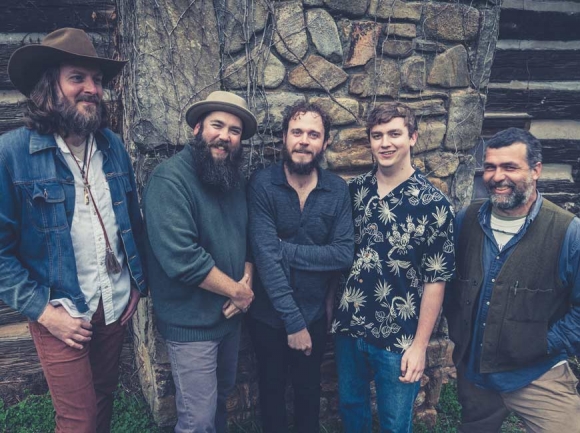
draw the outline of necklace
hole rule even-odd
[[[88,177],[90,166],[91,158],[86,155],[92,153],[94,141],[94,137],[92,137],[90,148],[89,150],[88,145],[88,137],[85,143],[85,150],[83,158],[83,163],[82,168],[76,158],[69,146],[69,149],[73,155],[73,159],[79,170],[83,181],[84,189],[84,197],[85,205],[89,205],[90,201],[90,185],[88,181]],[[88,157],[88,162],[86,161]]]

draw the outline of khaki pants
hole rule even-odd
[[[516,391],[507,393],[500,393],[479,388],[464,378],[465,365],[460,365],[457,370],[458,395],[459,401],[462,406],[462,423],[457,432],[464,433],[488,433],[499,432],[503,422],[512,410],[521,417],[528,433],[580,433],[580,397],[576,389],[577,380],[569,365],[565,363],[548,371],[542,376],[525,387]]]
[[[106,325],[101,301],[92,319],[93,331],[92,339],[82,350],[74,349],[55,337],[43,326],[36,322],[29,321],[30,331],[48,384],[56,414],[56,433],[109,433],[114,399],[113,393],[116,389],[118,381],[119,362],[126,326],[121,326],[119,321]]]

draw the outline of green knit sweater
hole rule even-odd
[[[190,146],[186,146],[180,153],[160,164],[152,174],[144,194],[144,210],[147,236],[146,249],[148,277],[157,327],[164,339],[181,342],[214,340],[224,336],[239,325],[241,314],[226,320],[222,313],[222,306],[228,299],[198,287],[214,265],[237,282],[243,277],[247,251],[246,243],[247,215],[245,186],[224,194],[202,184],[193,169],[193,154]]]

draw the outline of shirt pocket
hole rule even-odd
[[[317,215],[313,216],[310,221],[306,228],[308,234],[308,238],[311,239],[312,243],[316,245],[325,245],[330,242],[330,238],[336,217],[335,215],[322,212]]]
[[[59,183],[48,183],[36,182],[31,185],[27,185],[25,188],[27,196],[26,199],[26,219],[36,230],[43,231],[61,230],[68,227],[65,208],[65,194],[63,186]]]

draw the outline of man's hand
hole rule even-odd
[[[398,379],[404,383],[413,383],[421,380],[422,375],[425,368],[426,350],[413,343],[410,348],[405,351],[401,361],[401,375]]]
[[[123,313],[120,318],[120,323],[123,327],[129,321],[134,314],[137,308],[140,298],[140,292],[135,288],[131,285],[130,296],[129,301]]]
[[[288,335],[288,344],[290,348],[296,350],[303,351],[306,356],[310,356],[312,349],[312,339],[306,327],[296,333]]]
[[[71,347],[79,350],[83,349],[83,345],[91,340],[92,332],[92,324],[84,319],[71,317],[63,307],[55,307],[48,303],[46,308],[37,321],[42,325],[53,335]]]
[[[232,302],[231,300],[227,300],[224,304],[222,308],[222,312],[226,319],[228,319],[234,316],[239,313],[241,313],[241,310],[236,307]]]
[[[236,294],[232,297],[230,299],[232,303],[236,308],[245,313],[249,308],[250,305],[254,298],[254,294],[250,286],[251,282],[251,278],[249,274],[246,273],[242,279],[237,283],[239,287],[236,291]]]

